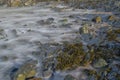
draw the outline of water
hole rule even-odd
[[[62,12],[56,12],[49,7],[52,5],[47,5],[45,6],[43,5],[39,7],[35,6],[31,7],[13,8],[0,8],[0,32],[2,37],[0,40],[0,80],[10,80],[10,76],[9,75],[12,68],[15,67],[17,68],[25,62],[32,59],[32,60],[36,60],[40,62],[39,63],[37,66],[38,67],[42,66],[41,61],[45,58],[49,56],[45,56],[45,53],[49,53],[49,48],[47,49],[42,46],[42,44],[49,43],[61,43],[64,41],[71,41],[76,38],[77,34],[75,33],[78,32],[81,25],[73,23],[70,27],[60,27],[62,23],[59,22],[59,20],[64,19],[68,19],[68,22],[66,23],[71,23],[75,20],[67,17],[68,16],[74,14],[82,14],[80,15],[87,14],[91,14],[95,11],[93,10],[84,10],[78,9],[75,11],[74,11],[70,8],[69,8]],[[54,22],[51,24],[44,24],[44,25],[37,23],[38,21],[47,19],[50,18],[54,18]],[[34,52],[39,53],[40,53],[39,56],[31,54]],[[59,78],[60,80],[64,79],[63,78],[59,76],[57,77],[57,73],[55,79]],[[84,18],[83,15],[81,18],[85,19]],[[53,77],[50,78],[53,80],[55,80],[51,78]],[[42,74],[40,75],[39,73],[40,77]]]

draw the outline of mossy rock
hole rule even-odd
[[[92,21],[97,23],[101,23],[102,21],[102,17],[98,16],[94,18],[93,17]]]

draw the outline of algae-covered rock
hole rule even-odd
[[[107,31],[107,37],[109,41],[113,41],[116,40],[117,36],[118,35],[114,32],[116,31],[111,30],[109,31]]]
[[[34,77],[35,76],[37,72],[36,67],[37,62],[35,61],[31,61],[27,62],[19,68],[19,70],[15,73],[14,80],[24,80],[30,77]]]
[[[19,74],[17,78],[17,80],[25,80],[25,75],[23,74]]]
[[[93,67],[97,68],[101,68],[107,66],[105,65],[109,65],[108,64],[105,60],[101,58],[102,59],[99,59],[93,63]]]
[[[85,34],[89,33],[89,28],[88,24],[84,24],[83,27],[82,26],[79,30],[80,34]]]
[[[78,80],[76,78],[71,75],[66,75],[64,79],[65,80]]]
[[[36,0],[28,0],[23,4],[26,6],[31,6],[36,4]]]
[[[91,20],[97,23],[101,23],[102,22],[102,18],[99,16],[96,17]]]
[[[14,0],[12,1],[11,2],[11,6],[14,7],[18,7],[23,5],[24,4],[20,1],[22,0]]]
[[[64,24],[68,23],[68,19],[64,18],[64,19],[57,21]]]

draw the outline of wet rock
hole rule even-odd
[[[24,66],[23,64],[16,73],[15,72],[14,79],[12,80],[25,80],[27,78],[35,76],[37,72],[36,70],[36,66],[37,62],[35,61],[29,61],[25,63],[24,62]]]
[[[23,5],[21,1],[22,0],[14,0],[11,2],[11,6],[14,7],[18,7]]]
[[[19,74],[16,80],[25,80],[25,75],[23,74]]]
[[[54,18],[49,18],[45,21],[50,24],[54,22]]]
[[[54,18],[49,18],[45,20],[41,20],[37,21],[38,24],[43,25],[48,25],[53,23],[54,22]]]
[[[65,80],[78,80],[76,78],[71,75],[66,75],[64,79]]]
[[[71,28],[72,23],[71,25],[71,23],[66,23],[68,24],[62,24],[58,27],[63,28]]]
[[[93,17],[92,21],[97,23],[101,23],[102,22],[102,18],[99,16],[98,16],[94,18]]]
[[[2,56],[1,58],[0,56],[0,61],[8,61],[9,60],[8,56]]]
[[[88,24],[84,24],[83,27],[80,28],[79,31],[80,34],[85,34],[89,33],[89,31]]]
[[[36,4],[36,0],[28,0],[23,4],[26,6],[31,6]]]
[[[6,36],[4,29],[0,29],[0,39],[4,39]]]
[[[47,71],[43,71],[43,77],[46,78],[50,78],[52,75],[52,70],[45,70]]]
[[[105,60],[101,58],[102,59],[99,59],[93,63],[93,67],[97,68],[101,68],[107,66],[108,64]]]
[[[64,24],[68,23],[68,19],[64,18],[66,19],[64,19],[57,21]]]

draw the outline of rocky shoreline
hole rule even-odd
[[[78,9],[73,7],[69,7],[68,5],[61,3],[57,3],[54,6],[54,2],[48,3],[44,2],[37,5],[31,7],[13,8],[8,8],[0,9],[0,52],[1,50],[0,59],[0,80],[119,80],[120,78],[120,21],[120,15],[111,11],[109,12],[96,10],[82,9]]]

